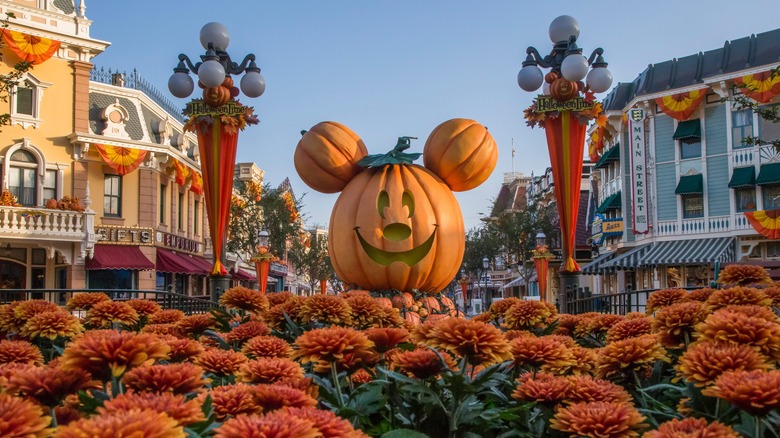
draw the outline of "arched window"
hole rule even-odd
[[[18,202],[24,206],[33,206],[37,205],[36,193],[37,191],[37,179],[36,175],[38,166],[37,160],[33,154],[24,150],[16,150],[11,154],[9,166],[8,183],[9,190],[13,195],[17,197]]]

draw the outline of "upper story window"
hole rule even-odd
[[[45,176],[43,186],[43,198],[44,202],[50,199],[58,199],[58,176],[59,172],[56,170],[45,170]]]
[[[166,192],[167,186],[161,183],[159,193],[159,220],[160,224],[165,224],[166,215],[166,211],[165,207],[166,203]]]
[[[38,127],[41,122],[41,118],[40,114],[44,90],[53,84],[38,80],[28,72],[20,78],[16,86],[14,86],[9,94],[10,100],[10,123],[20,125],[24,128],[31,127]]]
[[[701,123],[699,119],[692,120],[684,121],[679,123],[673,137],[674,140],[678,140],[680,149],[680,159],[687,159],[698,158],[702,156],[701,133]]]
[[[18,150],[13,152],[10,158],[10,165],[8,179],[9,190],[13,195],[17,197],[18,202],[24,206],[33,206],[37,205],[36,193],[37,185],[37,178],[36,173],[38,165],[37,161],[33,154],[24,150]]]
[[[775,184],[773,185],[768,185],[762,186],[763,210],[769,210],[780,209],[780,184]]]
[[[692,139],[680,140],[680,158],[684,159],[701,158],[701,142],[699,138],[694,138]]]
[[[762,142],[767,143],[777,140],[780,140],[780,123],[769,120],[759,116],[759,132],[758,136]]]
[[[756,211],[756,191],[755,187],[745,187],[743,188],[739,188],[734,191],[737,212],[741,212]]]
[[[692,194],[683,196],[682,195],[683,215],[684,219],[696,218],[700,218],[704,217],[703,195],[699,194]]]
[[[179,193],[178,196],[177,227],[180,231],[184,229],[184,213],[185,203],[184,201],[185,197],[185,193]]]
[[[753,112],[750,108],[745,110],[737,111],[732,111],[732,147],[736,149],[737,148],[747,147],[748,145],[744,143],[745,139],[753,136]]]
[[[121,217],[122,191],[122,177],[119,175],[105,175],[104,180],[104,216],[109,217]]]

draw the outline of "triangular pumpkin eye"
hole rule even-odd
[[[414,202],[414,200],[412,194],[408,191],[404,191],[403,195],[402,196],[402,206],[406,206],[408,210],[408,217],[411,218],[414,212],[415,207]]]
[[[377,208],[379,216],[383,219],[385,218],[384,212],[385,208],[388,208],[390,203],[388,194],[384,189],[378,194],[377,204]]]

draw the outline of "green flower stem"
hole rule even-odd
[[[50,409],[51,421],[51,425],[54,429],[55,428],[58,426],[56,416],[55,408],[56,407],[52,406],[48,409]]]
[[[340,408],[344,408],[343,398],[339,381],[338,377],[338,373],[335,361],[331,363],[331,375],[337,394],[338,404]]]

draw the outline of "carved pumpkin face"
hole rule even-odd
[[[438,291],[444,288],[457,273],[464,250],[464,226],[458,203],[448,186],[425,168],[415,165],[389,165],[378,168],[367,169],[357,175],[345,188],[336,203],[330,220],[329,246],[332,263],[340,279],[369,288],[384,289]]]

